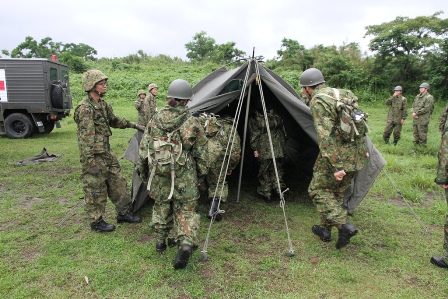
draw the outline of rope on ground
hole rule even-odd
[[[414,216],[417,221],[423,229],[423,231],[422,235],[428,234],[428,227],[426,227],[420,218],[416,213],[412,207],[406,199],[401,192],[396,186],[394,182],[384,167],[382,171],[386,174],[386,175],[399,196],[403,199],[404,203],[407,205],[411,212]]]
[[[61,221],[57,224],[55,224],[56,227],[60,227],[63,223],[65,223],[70,216],[74,213],[81,203],[83,201],[79,200],[78,201],[69,211]]]

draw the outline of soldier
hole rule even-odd
[[[142,98],[141,93],[142,90],[139,90],[139,99],[135,103],[135,107],[138,112],[138,125],[146,126],[148,122],[157,111],[157,106],[155,97],[158,92],[158,87],[154,82],[148,85],[149,94]]]
[[[174,223],[178,252],[173,264],[175,269],[185,268],[195,246],[198,246],[197,241],[199,230],[199,216],[196,212],[197,202],[199,197],[198,184],[198,176],[205,176],[207,172],[206,150],[207,144],[207,139],[203,130],[197,119],[191,115],[187,107],[188,102],[192,96],[192,90],[190,85],[186,80],[178,79],[169,84],[167,105],[149,121],[139,149],[139,159],[137,163],[137,170],[142,181],[147,181],[149,196],[155,200],[151,222],[150,226],[154,228],[156,235],[156,250],[161,253],[167,248],[166,239]]]
[[[383,135],[383,139],[388,145],[390,136],[393,132],[394,139],[393,144],[396,145],[400,139],[402,127],[407,116],[407,100],[402,94],[402,87],[397,85],[394,89],[394,93],[391,97],[386,100],[386,105],[390,107],[388,113],[386,122],[386,126]]]
[[[127,188],[126,179],[123,177],[119,163],[109,144],[109,138],[112,134],[111,128],[133,128],[143,131],[144,127],[131,122],[115,115],[111,105],[102,98],[106,94],[108,77],[98,70],[89,70],[83,74],[82,81],[83,88],[87,95],[79,103],[74,112],[74,119],[77,124],[78,145],[80,152],[80,160],[82,167],[81,179],[83,184],[83,189],[85,200],[85,209],[91,220],[91,229],[103,232],[109,232],[115,229],[114,225],[106,223],[104,219],[105,210],[108,196],[115,206],[117,214],[117,223],[127,222],[132,223],[141,222],[141,218],[130,213],[131,199]]]
[[[205,113],[200,115],[200,122],[203,127],[208,139],[208,145],[207,149],[209,165],[209,171],[204,183],[208,188],[208,197],[210,201],[210,209],[206,218],[211,219],[214,215],[216,221],[222,221],[222,215],[218,212],[219,200],[226,202],[228,195],[228,186],[225,180],[225,175],[231,175],[232,171],[240,161],[241,152],[240,138],[237,131],[233,131],[235,138],[229,134],[232,132],[234,119],[228,116],[221,118],[212,114],[207,115]],[[229,163],[227,173],[223,174],[220,172],[226,170],[227,163]],[[228,149],[227,147],[230,137],[233,144],[231,142]],[[224,180],[224,183],[221,198],[221,188]],[[230,146],[232,146],[232,152],[230,153]],[[217,197],[214,196],[217,189]],[[224,168],[222,166],[224,162]],[[226,155],[227,148],[227,156]]]
[[[430,95],[428,91],[430,87],[428,83],[422,83],[419,88],[420,93],[416,97],[412,105],[413,129],[414,145],[419,146],[427,146],[427,137],[428,125],[430,121],[430,117],[434,108],[434,96]]]
[[[259,184],[257,191],[264,199],[268,203],[272,202],[272,190],[274,194],[279,195],[279,193],[271,149],[267,128],[263,111],[261,106],[261,102],[257,102],[257,108],[249,119],[250,145],[254,152],[254,157],[258,159],[259,163],[259,170],[258,174]],[[267,108],[267,115],[276,164],[278,176],[280,181],[280,188],[285,190],[285,185],[283,181],[283,165],[285,138],[286,136],[282,118],[271,108]]]
[[[439,130],[441,134],[441,143],[438,155],[438,162],[437,175],[435,180],[436,184],[440,185],[445,191],[445,197],[448,205],[448,132],[448,104],[444,110],[441,116],[439,126]],[[444,268],[448,268],[448,211],[445,216],[444,233],[444,242],[443,244],[444,258],[442,257],[433,256],[429,261],[439,267]]]
[[[339,94],[349,97],[353,100],[357,99],[351,91],[335,89],[326,86],[322,73],[317,68],[311,68],[304,71],[300,79],[300,85],[310,100],[310,108],[316,130],[320,152],[316,160],[313,170],[313,177],[310,183],[308,191],[320,215],[321,225],[312,226],[312,232],[320,237],[322,241],[327,242],[331,241],[331,230],[334,225],[339,231],[336,249],[341,248],[349,244],[350,240],[357,232],[356,227],[347,221],[347,210],[342,207],[345,191],[349,186],[357,170],[367,166],[368,156],[363,133],[347,138],[344,132],[348,130],[342,126],[340,114],[337,104],[340,99]]]

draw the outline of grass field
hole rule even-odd
[[[223,221],[212,225],[209,239],[206,262],[200,261],[202,245],[195,251],[187,268],[178,272],[171,266],[177,250],[169,247],[162,256],[155,252],[155,241],[149,226],[152,206],[146,205],[139,213],[144,220],[138,225],[116,224],[114,206],[108,202],[106,220],[115,224],[117,228],[113,233],[102,234],[91,231],[83,209],[79,156],[76,139],[76,126],[72,118],[63,119],[61,128],[47,135],[37,135],[30,139],[12,140],[0,136],[0,256],[0,298],[448,298],[448,272],[429,264],[430,256],[442,254],[443,223],[446,206],[443,192],[434,183],[437,154],[440,138],[437,128],[442,106],[435,110],[430,126],[428,147],[423,150],[415,150],[412,143],[412,124],[410,118],[406,121],[399,146],[383,144],[381,135],[385,125],[386,107],[381,105],[364,107],[370,114],[370,137],[388,163],[350,221],[358,227],[359,233],[346,248],[335,250],[336,230],[332,242],[323,244],[311,231],[311,226],[318,223],[318,215],[307,194],[307,182],[286,179],[291,191],[287,193],[285,211],[295,256],[287,258],[286,253],[290,250],[282,210],[277,203],[266,204],[256,195],[254,178],[244,178],[240,203],[235,201],[237,181],[231,179],[229,201],[221,207],[226,211]],[[45,147],[51,153],[61,155],[58,161],[36,165],[18,166],[13,163],[38,154]],[[118,157],[123,153],[135,130],[114,130],[110,143]],[[115,113],[133,120],[137,120],[132,101],[115,101]],[[201,237],[204,241],[210,225],[205,215],[209,206],[201,201]],[[123,160],[121,164],[125,175],[130,182],[133,164]]]

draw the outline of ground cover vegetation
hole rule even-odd
[[[83,209],[79,156],[76,137],[76,125],[71,117],[61,120],[62,127],[46,135],[36,135],[31,139],[10,139],[0,136],[0,256],[0,298],[445,298],[448,291],[448,272],[429,264],[430,256],[442,254],[443,222],[446,206],[442,189],[434,184],[440,135],[438,131],[438,120],[446,101],[446,81],[430,81],[446,71],[447,39],[417,60],[419,73],[403,81],[391,72],[401,65],[398,58],[383,63],[383,74],[377,64],[378,56],[364,58],[355,44],[334,47],[318,46],[307,50],[297,42],[285,39],[282,51],[295,49],[297,56],[312,60],[304,63],[281,52],[278,60],[265,62],[297,90],[301,72],[308,67],[322,68],[330,86],[351,88],[360,96],[362,108],[369,113],[370,138],[388,162],[366,197],[350,219],[360,231],[348,247],[335,250],[336,230],[331,243],[322,243],[311,231],[311,226],[318,223],[318,215],[307,194],[307,182],[305,178],[289,177],[286,182],[291,189],[286,195],[285,210],[295,255],[287,258],[289,248],[282,211],[278,203],[266,204],[256,195],[256,178],[250,175],[244,177],[240,202],[236,202],[237,178],[231,177],[229,201],[222,207],[226,212],[221,222],[212,225],[207,252],[208,261],[200,262],[202,242],[185,270],[175,271],[171,265],[177,251],[170,247],[162,256],[155,252],[154,237],[149,227],[152,205],[147,203],[139,212],[144,221],[138,225],[119,224],[113,233],[102,234],[91,231]],[[163,106],[168,84],[176,78],[186,79],[193,85],[221,64],[217,61],[192,60],[188,62],[162,55],[153,58],[141,52],[124,58],[81,59],[86,68],[102,69],[109,77],[107,100],[112,103],[116,114],[137,121],[137,114],[133,104],[138,90],[153,82],[159,84],[158,107]],[[387,110],[384,102],[396,85],[407,86],[403,92],[411,104],[422,80],[435,85],[436,107],[430,123],[427,148],[415,149],[412,143],[412,120],[406,119],[399,145],[384,144],[382,137]],[[118,156],[122,155],[135,130],[112,130],[111,147]],[[45,147],[51,153],[62,155],[56,162],[24,166],[13,163],[38,154]],[[81,73],[71,68],[70,83],[75,107],[84,95],[81,86]],[[201,217],[201,240],[205,240],[209,224],[206,216],[208,204],[202,199],[199,206]],[[134,165],[123,159],[121,165],[130,185]],[[437,54],[437,76],[430,77],[429,58]],[[112,203],[107,203],[107,221],[114,222],[116,216]],[[397,22],[404,26],[410,20],[397,18],[391,26]],[[438,23],[437,14],[428,18]]]

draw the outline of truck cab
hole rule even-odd
[[[72,99],[70,94],[69,81],[69,71],[67,65],[54,61],[38,58],[24,59],[26,58],[0,58],[0,136],[5,135],[11,138],[26,138],[31,136],[36,133],[50,133],[55,127],[60,127],[59,120],[69,115],[72,108]]]

